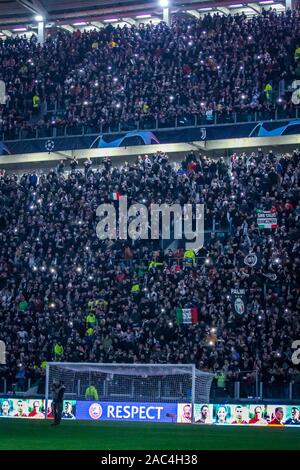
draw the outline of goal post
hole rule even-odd
[[[45,389],[46,411],[48,407],[48,402],[51,398],[53,381],[62,380],[65,386],[65,399],[79,401],[90,400],[102,402],[169,403],[190,403],[193,415],[194,403],[209,403],[209,397],[211,385],[214,374],[197,370],[194,364],[149,364],[83,363],[49,362],[46,369],[46,385]]]

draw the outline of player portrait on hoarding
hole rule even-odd
[[[69,401],[65,401],[64,406],[64,410],[62,414],[62,419],[76,419],[74,414],[73,413],[73,406],[71,402]]]
[[[261,406],[259,405],[258,405],[254,407],[254,416],[251,417],[249,421],[249,424],[262,425],[267,425],[268,423],[266,419],[264,419],[263,414],[263,410]],[[250,412],[250,417],[251,415],[251,410]]]
[[[286,420],[284,424],[287,425],[300,425],[300,407],[294,406],[293,406],[289,409],[291,409],[290,413],[290,417]]]
[[[14,409],[14,417],[26,417],[28,416],[27,409],[27,404],[24,400],[18,399],[20,400],[16,400],[16,406]]]
[[[196,424],[211,424],[212,421],[210,416],[209,409],[209,405],[205,404],[203,404],[200,409],[200,414],[195,421]]]
[[[283,425],[284,414],[284,410],[282,406],[278,406],[280,407],[276,407],[274,412],[271,414],[270,419],[269,425]]]
[[[237,405],[234,409],[233,420],[232,418],[231,424],[248,424],[248,422],[245,418],[245,416],[244,416],[246,411],[241,405]],[[248,413],[248,410],[247,411]]]
[[[39,400],[32,400],[32,405],[30,402],[29,406],[29,410],[30,408],[31,410],[28,415],[28,417],[33,418],[41,419],[45,417],[43,412],[40,410],[44,408],[43,407]]]
[[[229,420],[230,414],[228,409],[226,405],[216,405],[218,406],[214,407],[215,415],[214,414],[215,419],[214,420],[214,424],[225,425],[225,424],[229,424]]]
[[[184,404],[180,406],[182,406],[182,410],[178,413],[178,418],[179,418],[178,422],[183,423],[191,423],[192,421],[192,416],[191,405],[189,404]]]
[[[47,418],[51,418],[55,417],[53,415],[52,403],[52,400],[48,400],[48,403],[47,408],[48,406],[47,413]]]
[[[0,402],[0,416],[3,417],[9,417],[13,416],[11,414],[12,409],[10,400],[5,399]]]

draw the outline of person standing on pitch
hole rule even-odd
[[[53,398],[52,407],[53,409],[54,423],[51,424],[52,426],[57,425],[59,425],[61,421],[63,408],[63,400],[65,391],[65,387],[63,382],[61,381],[55,381],[52,386]]]

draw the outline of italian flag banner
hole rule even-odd
[[[198,312],[197,308],[191,308],[187,309],[177,308],[176,311],[176,319],[178,324],[193,324],[198,323]]]
[[[278,227],[277,223],[276,210],[274,210],[266,211],[257,209],[256,211],[257,217],[257,222],[258,228],[263,229],[273,229]]]
[[[114,193],[109,193],[109,196],[110,200],[117,201],[119,201],[121,196],[121,193],[117,192],[112,192]]]

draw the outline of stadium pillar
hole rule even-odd
[[[38,43],[42,45],[44,44],[45,36],[45,25],[44,21],[39,21],[38,24]]]
[[[170,8],[168,7],[164,8],[163,9],[163,20],[169,27],[170,25]]]

